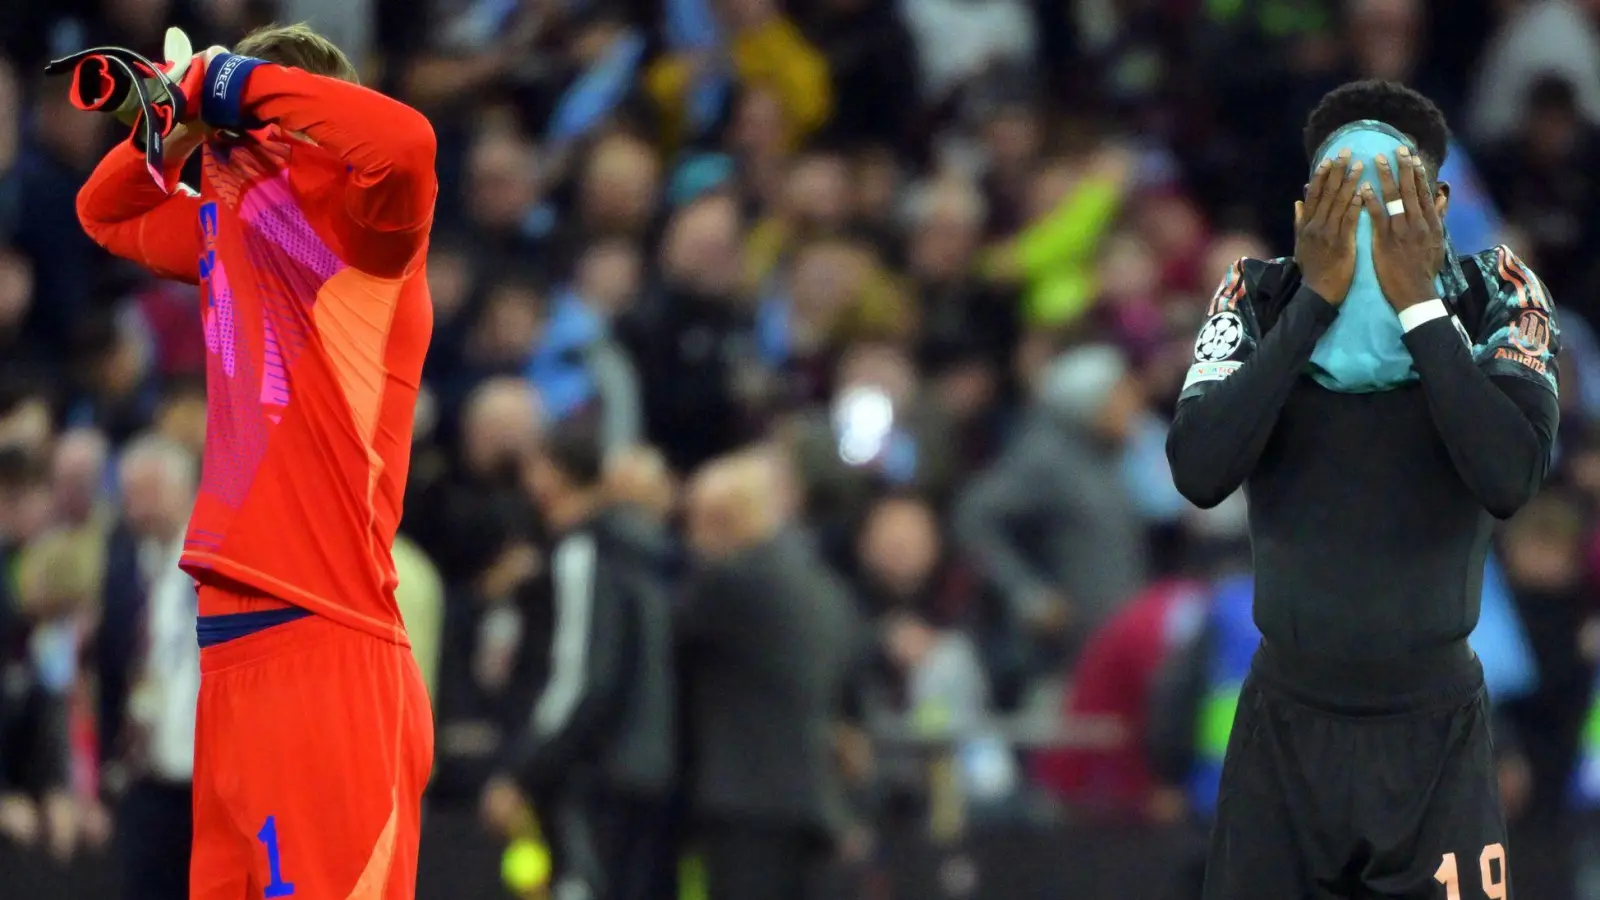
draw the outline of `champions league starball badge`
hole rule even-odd
[[[1215,314],[1205,325],[1196,340],[1194,353],[1196,361],[1213,362],[1225,360],[1235,352],[1243,343],[1244,335],[1243,323],[1236,313],[1226,311]]]

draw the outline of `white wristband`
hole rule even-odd
[[[1449,312],[1442,299],[1432,299],[1406,308],[1398,313],[1398,318],[1404,332],[1408,333],[1420,326],[1430,321],[1449,317]]]

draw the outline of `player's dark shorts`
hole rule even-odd
[[[1481,666],[1465,642],[1390,665],[1368,666],[1281,653],[1263,644],[1242,690],[1226,756],[1204,890],[1204,900],[1389,900],[1505,900],[1510,896],[1505,834]]]

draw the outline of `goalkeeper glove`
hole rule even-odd
[[[164,186],[164,141],[177,125],[198,117],[198,101],[210,59],[227,52],[216,46],[196,56],[189,39],[181,29],[168,28],[164,48],[165,63],[157,64],[133,51],[117,47],[95,47],[47,64],[46,74],[72,74],[71,101],[82,110],[110,113],[135,128],[135,140],[143,146],[147,168],[158,183]]]

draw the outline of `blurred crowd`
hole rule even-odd
[[[372,85],[423,109],[439,134],[440,197],[427,268],[435,314],[398,561],[402,607],[434,688],[439,750],[431,802],[475,806],[494,760],[541,686],[549,603],[548,542],[527,470],[549,428],[580,421],[601,437],[607,492],[667,527],[758,505],[803,539],[822,591],[845,591],[870,650],[847,717],[879,742],[841,740],[841,765],[862,822],[929,807],[928,780],[905,735],[957,737],[957,779],[988,816],[1110,815],[1172,823],[1204,817],[1206,771],[1232,718],[1195,662],[1249,601],[1243,498],[1202,513],[1175,493],[1163,451],[1166,425],[1208,296],[1233,259],[1288,254],[1292,206],[1305,175],[1299,123],[1324,91],[1352,78],[1403,79],[1438,101],[1457,131],[1444,176],[1454,187],[1448,226],[1461,253],[1508,242],[1543,277],[1560,306],[1563,421],[1555,481],[1497,540],[1478,643],[1504,723],[1502,782],[1515,820],[1559,823],[1584,797],[1600,804],[1600,710],[1590,711],[1600,623],[1600,429],[1600,265],[1600,2],[1582,0],[482,0],[17,0],[0,21],[0,833],[66,855],[111,833],[121,792],[142,778],[184,779],[182,728],[161,715],[193,674],[178,664],[187,588],[174,569],[204,433],[204,348],[194,288],[152,279],[92,246],[75,220],[74,194],[117,133],[41,77],[46,59],[108,42],[156,53],[169,23],[221,44],[266,21],[306,21],[347,49]],[[783,470],[762,488],[718,498],[678,490],[706,466],[753,447]]]

